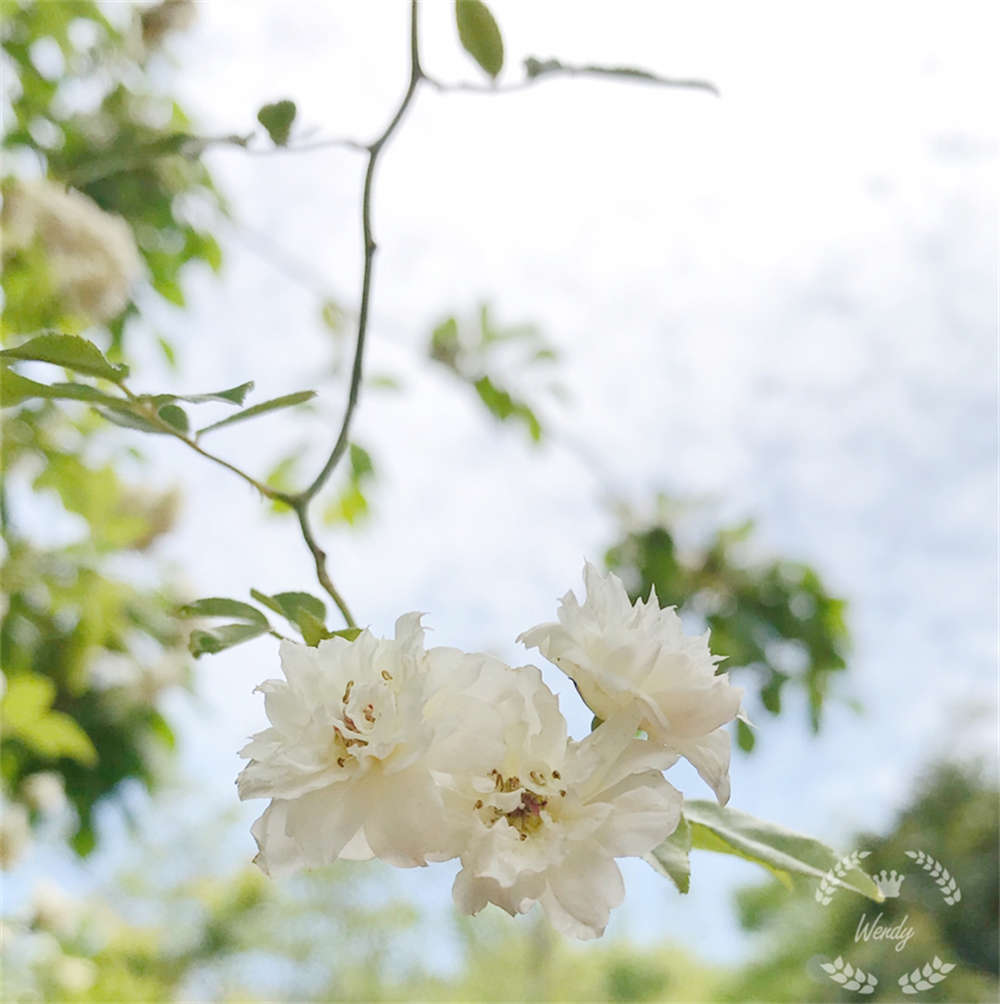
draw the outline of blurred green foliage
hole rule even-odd
[[[654,588],[661,606],[676,606],[680,613],[711,629],[711,651],[726,658],[719,671],[731,672],[739,685],[755,684],[760,706],[774,716],[782,713],[784,692],[789,685],[806,695],[810,727],[818,732],[832,675],[845,670],[849,641],[844,600],[830,594],[816,569],[802,563],[749,556],[754,524],[748,521],[736,527],[715,529],[701,547],[680,548],[676,521],[663,501],[655,518],[639,525],[627,516],[622,538],[606,551],[606,566],[621,577],[632,599],[645,598]],[[740,720],[737,739],[745,751],[753,749],[755,732]]]
[[[147,552],[172,524],[177,498],[171,493],[156,496],[126,476],[135,452],[109,445],[101,420],[79,407],[32,400],[6,414],[3,429],[2,527],[6,551],[2,585],[8,600],[0,627],[0,651],[7,680],[0,759],[6,798],[23,802],[32,776],[46,770],[59,774],[78,816],[71,843],[82,854],[94,848],[94,808],[128,778],[153,787],[162,758],[174,745],[173,731],[158,707],[164,690],[188,680],[183,633],[173,614],[177,601],[170,583],[149,586],[149,557],[143,584],[123,572],[129,555]],[[222,252],[209,227],[223,208],[209,174],[197,159],[184,109],[150,82],[163,37],[184,20],[185,3],[109,8],[83,0],[20,2],[4,0],[0,14],[5,70],[5,179],[42,175],[83,192],[105,210],[127,220],[143,258],[151,288],[164,300],[182,307],[187,270],[197,263],[218,270]],[[89,322],[68,309],[53,285],[44,249],[37,244],[3,249],[3,342],[12,347],[39,329],[79,330]],[[158,344],[169,364],[176,360],[174,345],[150,329],[133,300],[103,328],[87,332],[114,358],[123,359],[130,339]],[[46,534],[24,508],[29,486],[44,500]],[[7,399],[15,378],[5,371]]]
[[[929,1000],[995,1001],[997,982],[997,788],[971,767],[942,765],[932,770],[887,835],[861,834],[854,846],[871,850],[865,869],[904,868],[904,898],[876,906],[842,889],[825,907],[815,901],[816,880],[805,882],[795,891],[776,881],[739,894],[740,920],[764,941],[755,959],[740,967],[715,967],[663,940],[647,940],[642,946],[623,936],[581,946],[552,932],[538,911],[514,920],[492,907],[476,918],[455,917],[450,928],[438,931],[436,945],[449,947],[440,957],[428,957],[424,936],[432,920],[425,909],[399,900],[393,890],[394,872],[380,865],[342,865],[275,883],[251,868],[228,872],[219,860],[231,857],[226,822],[181,822],[135,851],[142,864],[119,879],[107,898],[74,900],[47,889],[37,896],[33,908],[9,927],[6,950],[8,1000],[23,1000],[40,991],[48,999],[87,1002],[195,999],[254,1001],[422,1000],[427,1001],[837,1001],[845,992],[821,973],[817,961],[841,955],[880,977],[873,1000],[900,1000],[895,976],[937,955],[957,965],[941,986],[926,994]],[[875,910],[899,919],[906,913],[916,932],[903,953],[884,942],[854,943],[859,916]],[[948,864],[962,887],[962,901],[949,909],[935,886],[904,854],[911,847],[923,847]]]
[[[792,898],[777,882],[747,889],[739,895],[738,906],[742,925],[766,940],[762,953],[724,991],[720,999],[733,1002],[758,1001],[842,1000],[845,992],[822,973],[817,964],[840,956],[880,980],[869,1000],[900,1000],[899,975],[929,963],[935,956],[957,966],[937,988],[926,992],[926,999],[971,1002],[998,999],[998,843],[1000,836],[997,783],[973,767],[943,763],[929,771],[887,835],[858,834],[851,847],[872,852],[863,865],[870,875],[887,869],[906,874],[899,897],[876,906],[850,893],[839,890],[825,907],[815,901],[813,883]],[[890,927],[906,916],[915,933],[901,952],[890,941],[854,941],[862,914],[870,921],[881,911]],[[961,900],[949,907],[931,878],[906,855],[907,850],[923,850],[948,867],[961,888]]]
[[[497,373],[513,370],[523,374],[533,364],[554,362],[558,354],[535,326],[524,324],[506,327],[498,327],[488,304],[481,304],[476,317],[460,320],[453,316],[442,321],[432,331],[428,349],[430,358],[444,366],[461,381],[473,388],[488,412],[499,422],[520,423],[526,429],[532,442],[537,443],[543,439],[544,429],[535,409],[521,394],[510,387],[508,378]]]

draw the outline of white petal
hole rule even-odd
[[[543,903],[554,925],[563,932],[583,940],[598,937],[604,932],[612,909],[620,905],[624,898],[624,885],[621,874],[614,860],[599,853],[588,853],[581,851],[566,860],[560,868],[549,874],[549,887],[552,899],[543,896]]]
[[[365,836],[363,829],[359,829],[341,851],[339,856],[340,860],[349,860],[364,861],[371,860],[374,856]]]
[[[287,803],[279,800],[273,800],[263,814],[252,824],[251,833],[258,845],[258,853],[254,860],[265,874],[274,877],[289,874],[302,867],[304,863],[299,847],[286,833],[287,815]]]
[[[731,756],[731,740],[726,728],[719,728],[707,735],[694,740],[672,744],[674,748],[694,766],[702,778],[713,790],[720,805],[726,805],[730,796],[729,768]]]
[[[357,785],[344,784],[312,792],[287,803],[287,832],[300,848],[303,858],[309,867],[320,867],[334,862],[360,828],[369,809],[366,790]]]
[[[613,799],[614,809],[594,836],[607,853],[615,857],[644,855],[664,841],[676,828],[679,823],[684,797],[658,773],[650,771],[632,775],[606,794]]]
[[[426,865],[428,853],[440,861],[455,856],[458,850],[458,835],[448,831],[443,824],[444,814],[440,795],[430,774],[420,767],[412,770],[386,776],[370,793],[371,809],[364,823],[364,832],[369,846],[377,858],[398,867],[412,867]]]

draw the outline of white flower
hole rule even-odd
[[[683,797],[662,777],[661,769],[676,759],[652,743],[635,739],[636,719],[623,716],[607,721],[582,742],[567,742],[566,726],[555,698],[533,666],[507,670],[493,709],[505,740],[503,754],[487,772],[452,776],[445,784],[449,816],[464,820],[465,845],[452,895],[461,911],[474,915],[490,901],[514,916],[540,902],[554,926],[564,933],[584,940],[602,935],[612,909],[621,903],[625,891],[615,857],[645,854],[673,832],[679,819]]]
[[[68,895],[62,887],[47,879],[42,879],[36,886],[33,895],[33,922],[36,927],[52,932],[62,937],[69,937],[75,932],[83,916],[83,904]]]
[[[468,657],[452,649],[424,650],[420,614],[408,614],[397,620],[395,640],[382,640],[365,631],[353,642],[334,637],[315,648],[283,641],[280,651],[285,680],[269,680],[260,685],[271,727],[256,735],[239,755],[251,760],[237,779],[241,799],[268,797],[273,800],[251,829],[260,851],[256,862],[269,874],[323,865],[339,858],[365,859],[373,855],[403,868],[456,856],[457,836],[444,824],[441,794],[432,771],[455,767],[463,758],[473,770],[480,759],[499,748],[499,740],[475,739],[489,717],[489,708],[471,693],[488,657]]]
[[[562,598],[557,622],[543,624],[523,633],[517,640],[539,651],[572,678],[584,701],[600,719],[635,712],[649,739],[690,760],[723,805],[729,798],[730,737],[723,726],[739,714],[741,691],[715,670],[720,659],[709,652],[708,631],[699,636],[685,635],[680,617],[673,608],[660,609],[654,590],[647,601],[631,604],[621,581],[614,574],[603,574],[588,561],[583,569],[587,595],[582,606],[572,591]]]
[[[95,324],[111,320],[121,312],[128,302],[132,285],[141,276],[143,267],[130,226],[121,217],[104,212],[89,196],[44,179],[20,180],[11,184],[5,194],[2,219],[4,253],[25,249],[37,241],[46,252],[49,276],[65,309]]]
[[[10,869],[21,857],[31,842],[30,822],[27,810],[19,803],[5,803],[0,806],[0,869]]]
[[[51,970],[52,977],[59,987],[68,993],[75,994],[82,994],[93,987],[97,980],[99,973],[97,965],[90,959],[75,956],[65,955],[57,960]]]
[[[61,775],[53,771],[43,771],[32,773],[22,782],[21,791],[25,800],[30,807],[44,814],[54,814],[64,808],[67,803],[63,779]]]

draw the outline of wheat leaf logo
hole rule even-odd
[[[859,851],[855,850],[837,861],[832,868],[825,873],[821,879],[819,887],[815,893],[815,899],[823,905],[828,905],[837,889],[845,886],[843,880],[849,871],[859,867],[861,860],[869,856],[870,852],[866,850]]]
[[[904,994],[914,995],[931,988],[945,979],[950,972],[955,968],[955,964],[942,962],[936,955],[931,962],[899,977],[898,983]]]
[[[820,966],[830,979],[844,987],[844,989],[854,991],[863,995],[869,995],[873,993],[878,981],[874,974],[866,973],[859,968],[854,967],[851,963],[839,956],[831,963],[821,963]]]
[[[961,891],[955,879],[941,863],[921,850],[907,850],[905,854],[923,868],[930,876],[938,887],[946,904],[953,905],[961,900],[962,896]]]

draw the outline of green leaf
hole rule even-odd
[[[182,408],[173,404],[167,404],[160,407],[157,412],[158,416],[169,425],[183,435],[187,434],[190,428],[189,418]]]
[[[198,436],[210,431],[252,418],[265,413],[294,406],[310,400],[316,396],[316,391],[309,390],[297,392],[260,403],[203,428],[197,432]]]
[[[350,642],[355,641],[363,631],[363,629],[355,627],[337,630],[331,633],[330,637],[338,637],[343,638]]]
[[[455,11],[459,38],[462,45],[488,75],[494,78],[499,74],[503,66],[504,52],[502,37],[496,21],[486,5],[479,0],[456,0]]]
[[[3,407],[11,407],[33,398],[77,400],[95,404],[99,403],[112,406],[119,406],[126,402],[122,399],[108,395],[88,385],[71,383],[42,384],[24,377],[4,366],[0,371],[0,402]]]
[[[671,836],[643,858],[655,870],[666,877],[670,878],[681,894],[688,894],[690,885],[690,862],[689,855],[692,844],[691,826],[683,814],[677,828]]]
[[[352,476],[358,480],[374,473],[374,467],[369,453],[363,448],[356,444],[352,443],[349,448],[349,456]]]
[[[359,486],[357,480],[352,479],[344,489],[337,496],[333,498],[323,511],[322,518],[325,525],[330,526],[343,522],[351,526],[357,526],[369,513],[369,502]]]
[[[533,441],[537,443],[542,439],[542,427],[536,415],[527,405],[514,399],[509,392],[495,385],[488,376],[483,376],[474,382],[474,386],[482,402],[497,419],[502,422],[512,418],[524,422]]]
[[[235,387],[215,392],[191,395],[175,395],[169,394],[149,395],[149,399],[158,402],[165,402],[184,401],[190,403],[197,403],[220,402],[241,405],[247,395],[255,386],[254,381],[248,381]]]
[[[288,99],[264,105],[257,113],[257,119],[267,132],[273,143],[277,146],[285,146],[288,141],[297,110],[294,102]]]
[[[737,741],[739,746],[744,752],[748,752],[752,751],[755,745],[756,739],[754,732],[742,719],[737,721]]]
[[[434,329],[431,336],[430,349],[430,354],[432,358],[452,368],[457,370],[457,361],[461,345],[457,320],[453,317],[449,317]]]
[[[90,738],[75,720],[63,712],[51,710],[51,705],[57,693],[53,680],[38,674],[18,674],[10,678],[7,691],[0,705],[0,717],[5,732],[16,737],[40,756],[51,758],[66,757],[89,766],[97,762],[97,752]]]
[[[122,427],[134,429],[156,435],[167,435],[166,430],[154,424],[142,415],[132,409],[126,404],[115,402],[113,407],[101,408],[96,409],[104,419]]]
[[[332,332],[338,334],[343,331],[345,319],[345,314],[343,308],[335,301],[331,299],[327,299],[322,303],[321,314],[322,320],[325,326]]]
[[[284,617],[299,630],[308,645],[314,646],[330,635],[325,626],[326,608],[322,600],[305,592],[284,592],[272,595],[265,594],[255,589],[251,589],[251,596],[260,603]]]
[[[267,625],[244,623],[225,624],[213,629],[199,629],[192,632],[189,641],[189,650],[196,659],[205,654],[214,654],[263,634],[270,630]]]
[[[0,351],[0,358],[7,360],[39,361],[54,364],[87,375],[119,382],[128,375],[128,366],[111,364],[94,344],[76,335],[51,333],[37,336],[18,346]]]
[[[197,600],[180,608],[179,615],[185,617],[235,617],[247,622],[262,625],[266,630],[269,626],[266,616],[250,604],[228,598],[210,597]]]
[[[6,729],[15,732],[29,725],[49,709],[55,697],[56,689],[54,682],[49,678],[38,674],[29,673],[13,675],[9,678],[6,692],[0,702],[0,712]]]
[[[685,801],[684,812],[691,827],[692,847],[732,855],[763,865],[786,885],[790,886],[792,874],[820,878],[841,859],[833,850],[815,839],[758,819],[740,811],[721,807],[712,802],[699,800]],[[885,899],[871,878],[859,869],[854,867],[841,881],[849,888],[877,902]]]

